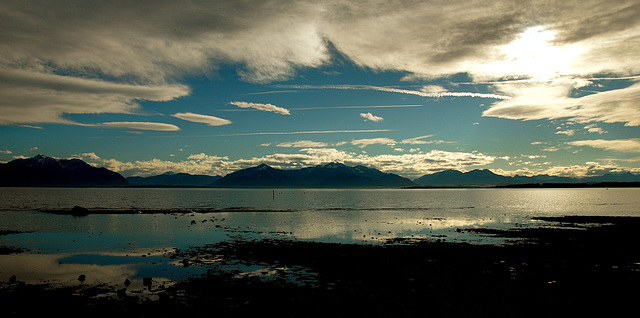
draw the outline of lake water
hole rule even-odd
[[[140,285],[143,277],[153,277],[158,281],[172,281],[203,273],[207,269],[202,266],[184,266],[177,260],[169,257],[175,251],[225,241],[270,238],[312,240],[328,242],[375,244],[396,238],[414,238],[482,244],[502,244],[504,239],[481,235],[464,229],[475,228],[503,228],[529,226],[549,226],[547,222],[532,220],[536,216],[596,215],[603,216],[640,216],[640,188],[538,189],[339,189],[198,189],[90,188],[0,188],[0,231],[12,230],[20,233],[0,236],[0,246],[27,249],[24,253],[0,255],[0,282],[14,275],[21,281],[30,283],[47,282],[59,284],[74,284],[80,273],[86,273],[87,283],[121,284],[127,278]],[[76,205],[93,210],[109,210],[113,213],[76,217],[40,212],[47,210],[69,210]],[[132,210],[158,210],[166,213],[143,214],[118,213]],[[174,211],[218,210],[208,213],[178,213]]]

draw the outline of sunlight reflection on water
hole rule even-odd
[[[636,216],[640,214],[640,189],[460,189],[438,190],[326,190],[292,189],[273,190],[259,189],[60,189],[4,188],[0,191],[0,229],[22,232],[0,236],[0,246],[29,249],[25,253],[0,255],[0,280],[6,281],[13,275],[26,282],[53,281],[60,283],[77,283],[78,275],[86,273],[87,283],[112,283],[120,286],[126,278],[139,284],[142,277],[154,277],[158,283],[200,274],[205,270],[202,266],[185,266],[170,256],[177,250],[225,241],[264,238],[294,239],[333,242],[375,244],[395,239],[423,239],[484,244],[500,244],[504,238],[481,235],[467,229],[488,228],[508,228],[516,226],[538,226],[540,222],[532,220],[532,216],[607,215]],[[113,214],[94,214],[82,217],[36,212],[53,209],[68,210],[76,204],[90,209],[111,210]],[[118,210],[163,210],[167,213],[147,214],[118,214]],[[175,213],[171,210],[214,209],[227,212],[203,213]]]

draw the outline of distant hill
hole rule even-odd
[[[504,184],[508,182],[509,178],[495,174],[488,170],[475,170],[465,173],[455,170],[446,170],[438,173],[425,175],[414,180],[416,184],[424,186],[460,186],[477,185],[475,186],[489,185]]]
[[[628,172],[622,173],[611,173],[599,176],[580,178],[573,178],[544,175],[530,176],[517,176],[509,177],[496,174],[488,170],[473,170],[465,173],[455,170],[447,170],[423,176],[414,180],[418,186],[437,187],[455,187],[472,186],[476,187],[497,186],[534,184],[562,184],[593,183],[616,182],[635,182],[640,181],[640,176],[632,174]]]
[[[160,175],[145,177],[134,176],[125,178],[131,185],[142,186],[204,186],[213,183],[222,177],[218,176],[198,175],[193,175],[186,173],[179,173],[167,172]]]
[[[396,188],[416,185],[411,180],[397,175],[382,172],[378,170],[359,165],[354,167],[350,167],[340,163],[331,163],[295,170],[286,170],[276,169],[264,164],[234,172],[214,182],[211,186],[220,187],[301,187],[324,188]]]
[[[32,158],[14,160],[5,164],[0,164],[0,186],[124,186],[129,184],[124,177],[117,173],[104,168],[97,168],[90,165],[79,159],[56,159],[42,155],[38,155]]]

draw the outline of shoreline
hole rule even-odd
[[[127,185],[32,185],[0,186],[0,188],[61,188],[80,189],[84,188],[91,189],[107,189],[111,188],[120,189],[263,189],[267,190],[274,189],[313,189],[321,190],[332,189],[336,190],[349,189],[361,189],[365,190],[386,189],[494,189],[517,188],[640,188],[640,181],[610,181],[606,182],[560,182],[538,183],[491,184],[447,185],[415,185],[399,187],[380,187],[376,186],[348,187],[311,187],[281,186],[219,186],[197,185],[135,185],[131,184]]]
[[[170,317],[179,315],[198,316],[227,316],[269,314],[300,317],[395,316],[409,317],[426,315],[456,317],[479,316],[504,317],[530,317],[546,315],[616,314],[633,310],[639,293],[636,288],[640,278],[640,242],[635,235],[640,222],[638,217],[567,216],[546,218],[553,226],[537,228],[496,229],[479,234],[519,238],[515,243],[501,246],[438,242],[431,240],[396,240],[381,244],[354,244],[324,243],[287,239],[260,239],[225,242],[191,248],[178,253],[173,257],[185,266],[206,264],[208,271],[204,275],[178,282],[171,286],[152,286],[157,299],[142,301],[131,291],[120,289],[117,297],[104,297],[105,293],[115,294],[105,286],[79,286],[56,289],[43,285],[0,282],[0,305],[11,315],[61,312],[73,316],[85,316],[89,311],[112,315]],[[253,271],[242,271],[239,266],[249,266]]]

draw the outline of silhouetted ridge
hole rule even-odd
[[[345,187],[352,187],[356,188],[369,187],[403,187],[415,185],[411,180],[395,175],[382,172],[378,170],[359,165],[360,166],[350,167],[343,164],[334,162],[322,165],[294,170],[286,170],[276,169],[264,164],[234,172],[213,183],[213,186],[224,187],[310,187],[321,188],[336,187],[340,188]]]
[[[185,186],[202,186],[210,184],[221,178],[220,176],[194,175],[186,173],[181,173],[167,172],[160,175],[145,177],[134,176],[125,178],[131,185],[144,186]]]
[[[38,155],[32,158],[17,159],[5,164],[0,165],[0,186],[120,186],[129,184],[124,177],[117,173],[104,168],[97,168],[90,165],[79,159],[56,159],[42,155]]]
[[[609,173],[601,176],[597,176],[581,178],[573,178],[544,175],[530,176],[517,176],[509,177],[496,174],[486,169],[474,170],[465,173],[454,170],[447,170],[423,176],[414,180],[415,183],[421,186],[447,186],[451,187],[460,186],[497,186],[535,184],[565,184],[588,183],[619,182],[635,182],[640,181],[640,176],[628,172],[618,173]]]

